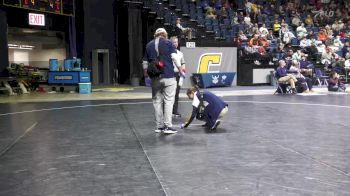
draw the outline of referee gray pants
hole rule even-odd
[[[154,78],[156,79],[152,79],[152,99],[155,112],[155,116],[156,124],[157,128],[163,128],[164,126],[168,127],[172,127],[172,113],[175,96],[176,89],[177,83],[175,78]]]

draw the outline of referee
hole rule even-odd
[[[181,116],[178,111],[179,91],[180,92],[181,87],[182,83],[179,83],[181,75],[178,68],[174,64],[174,70],[176,78],[177,84],[176,90],[174,103],[173,107],[173,111],[172,113],[174,117],[181,117]],[[184,74],[186,67],[183,53],[180,51],[178,49],[179,44],[178,39],[176,36],[174,36],[170,38],[171,41],[174,45],[176,49],[179,60],[180,58],[181,68],[180,66],[181,72],[183,72]]]

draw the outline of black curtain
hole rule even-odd
[[[76,38],[76,26],[75,17],[69,17],[69,28],[68,37],[69,41],[68,52],[68,58],[70,58],[77,57]]]
[[[141,78],[142,76],[142,65],[141,65],[143,54],[142,30],[142,14],[141,9],[143,8],[139,7],[135,6],[136,7],[129,7],[128,10],[128,29],[129,51],[130,73],[130,78],[133,77],[137,77]]]
[[[6,66],[7,68],[9,64],[8,51],[8,38],[7,33],[8,29],[6,12],[4,11],[0,8],[0,52],[0,76],[7,76],[7,74],[5,72]]]

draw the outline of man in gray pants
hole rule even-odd
[[[160,28],[156,30],[154,37],[156,37],[147,44],[145,53],[143,66],[144,70],[145,77],[148,77],[147,70],[148,63],[154,60],[159,56],[164,65],[162,74],[158,77],[152,79],[152,96],[153,104],[155,112],[156,126],[155,133],[163,132],[167,134],[172,134],[177,132],[172,126],[172,113],[177,83],[175,77],[174,67],[173,62],[180,70],[181,66],[179,57],[178,57],[176,49],[172,42],[167,39],[167,33],[164,28]]]

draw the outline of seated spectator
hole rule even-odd
[[[294,34],[290,31],[289,30],[287,27],[284,27],[284,30],[282,26],[281,33],[282,39],[285,44],[288,44],[292,42],[290,41],[294,38],[296,38]]]
[[[281,24],[280,22],[281,26],[289,27],[288,26],[288,25],[283,18],[282,20],[281,18]]]
[[[209,19],[216,19],[216,15],[215,10],[211,7],[209,7],[206,12],[206,18]]]
[[[340,77],[338,73],[334,71],[333,70],[330,74],[330,79],[328,81],[328,91],[337,92],[349,92],[349,89],[345,87],[345,84],[340,81]]]
[[[250,1],[246,1],[245,6],[247,16],[248,15],[250,15],[252,11],[252,3]]]
[[[295,86],[295,84],[297,81],[297,80],[294,75],[288,73],[286,66],[286,62],[283,60],[279,60],[279,65],[276,71],[276,76],[279,82],[288,82],[290,85],[292,89],[292,93],[295,94],[297,93]]]
[[[272,30],[269,30],[267,37],[266,36],[267,40],[269,40],[271,42],[275,41],[276,38],[275,37]]]
[[[238,37],[240,41],[247,41],[248,40],[247,36],[242,32],[244,31],[239,31]]]
[[[239,12],[238,16],[236,17],[238,17],[238,21],[240,24],[244,23],[244,16],[243,12]]]
[[[185,33],[187,38],[189,39],[187,40],[191,40],[192,38],[192,29],[187,27],[188,28],[183,27],[181,23],[181,19],[179,17],[176,21],[176,27],[180,29],[183,33]]]
[[[264,35],[266,37],[269,33],[268,29],[266,27],[265,23],[263,24],[262,25],[259,29],[259,32],[262,34],[260,35]]]
[[[344,45],[340,39],[340,36],[336,36],[334,40],[333,41],[333,45],[330,47],[335,51],[340,51],[343,47]]]
[[[253,16],[253,20],[256,21],[257,16],[261,14],[260,6],[258,4],[252,3],[251,8],[251,9]]]
[[[261,46],[265,48],[269,46],[269,43],[265,36],[261,36],[260,34],[259,41],[259,46]]]
[[[343,57],[347,58],[345,59],[350,59],[350,56],[346,55],[349,53],[350,49],[350,42],[346,42],[343,47],[342,50]]]
[[[276,19],[273,25],[273,31],[276,37],[277,35],[279,38],[279,32],[281,28],[281,25],[277,19]]]
[[[285,15],[285,11],[283,7],[284,6],[279,6],[277,12],[277,14],[281,16],[285,16],[286,14]]]
[[[307,37],[311,40],[314,39],[318,39],[318,35],[315,34],[314,31],[310,30],[308,33]]]
[[[325,42],[328,38],[327,34],[323,31],[325,30],[320,30],[319,34],[318,39],[319,40],[323,42]]]
[[[302,24],[298,27],[297,28],[296,30],[297,36],[299,40],[307,36],[307,32],[308,33],[304,25],[304,23],[300,23]]]
[[[257,34],[255,34],[250,40],[248,45],[251,47],[258,47],[259,45],[259,35]]]
[[[311,26],[314,24],[313,21],[313,19],[310,14],[308,15],[307,16],[305,20],[305,24]]]
[[[303,57],[302,58],[299,63],[300,67],[300,72],[305,76],[312,77],[312,73],[314,66],[311,62],[307,60],[307,55],[305,54],[301,56]]]
[[[251,35],[258,34],[259,34],[259,28],[257,23],[255,23],[253,27],[250,29],[251,33]]]
[[[222,7],[218,12],[218,14],[217,14],[219,17],[219,19],[223,19],[227,18],[227,12],[225,7]]]
[[[325,31],[324,31],[327,36],[327,39],[333,38],[333,29],[332,31],[331,26],[327,25],[325,27]]]
[[[293,51],[292,49],[289,49],[287,53],[285,54],[284,55],[282,58],[285,62],[288,68],[291,66],[294,52]]]
[[[319,53],[323,54],[326,50],[326,46],[325,45],[321,43],[317,43],[317,48],[316,46],[318,53]]]
[[[292,26],[294,30],[298,27],[301,21],[299,17],[300,16],[294,15],[292,19]]]
[[[348,60],[345,60],[344,64],[344,68],[348,70],[350,69],[350,59],[346,59]],[[350,53],[348,53],[349,54],[350,56]]]
[[[300,40],[300,45],[299,46],[304,49],[304,48],[311,47],[311,40],[306,38],[307,37],[303,37],[301,41]]]
[[[302,88],[302,93],[307,93],[311,91],[313,93],[312,86],[313,88],[312,81],[309,77],[305,77],[301,72],[300,66],[298,61],[293,59],[291,67],[289,69],[289,73],[293,74],[297,80],[297,85],[300,85]]]
[[[292,60],[296,60],[298,63],[301,59],[303,54],[300,49],[298,51],[297,49],[297,53],[296,51],[292,56]]]
[[[336,54],[333,52],[331,48],[327,47],[325,51],[325,52],[322,53],[321,59],[321,63],[325,65],[325,66],[329,68],[335,61]]]
[[[246,28],[251,28],[253,24],[251,23],[251,19],[249,15],[247,13],[246,16],[244,18],[244,23],[246,26]]]
[[[331,25],[332,30],[337,32],[341,31],[343,27],[341,27],[341,24],[340,26],[338,21],[335,21],[332,26]]]

